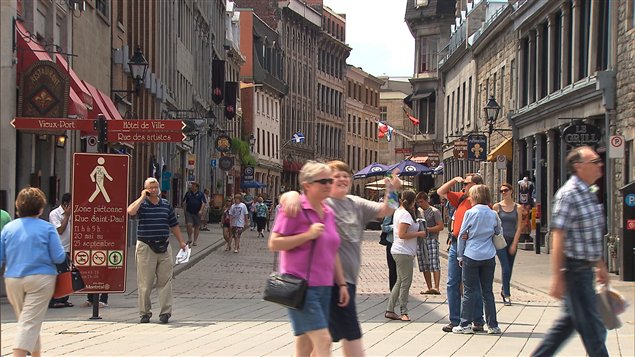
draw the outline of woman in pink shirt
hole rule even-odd
[[[333,181],[330,168],[325,164],[309,160],[302,168],[299,175],[299,181],[303,188],[303,194],[300,198],[302,211],[292,219],[286,216],[283,209],[278,213],[268,244],[271,251],[280,251],[280,272],[294,275],[308,280],[308,288],[303,309],[299,310],[288,309],[288,313],[295,336],[295,356],[331,356],[331,337],[328,330],[329,308],[332,287],[335,281],[340,287],[340,305],[347,306],[349,298],[347,287],[337,252],[340,242],[333,212],[323,201],[329,196]],[[314,241],[313,258],[310,257]]]

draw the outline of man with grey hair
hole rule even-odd
[[[168,323],[172,313],[172,277],[173,273],[172,250],[169,244],[170,230],[178,240],[181,249],[186,249],[186,244],[182,238],[175,212],[167,200],[160,198],[159,182],[152,177],[145,180],[144,187],[138,199],[128,206],[127,212],[131,216],[135,216],[139,219],[137,234],[136,254],[137,272],[138,298],[140,318],[140,323],[148,323],[152,315],[150,295],[156,278],[156,287],[159,295],[160,313],[160,323]]]
[[[553,274],[550,295],[558,299],[563,299],[564,306],[560,317],[556,320],[532,355],[537,356],[553,356],[575,330],[579,333],[589,356],[609,356],[605,344],[607,334],[597,307],[597,300],[594,285],[594,274],[600,284],[606,284],[609,279],[607,269],[603,259],[603,242],[605,215],[597,197],[595,182],[602,177],[602,159],[591,147],[583,146],[571,150],[566,159],[567,167],[572,175],[557,192],[553,198],[552,215],[550,230],[553,243],[553,251],[551,255],[552,269]]]
[[[465,179],[460,176],[453,178],[441,186],[437,191],[441,198],[446,198],[452,206],[456,208],[453,219],[451,231],[451,245],[448,254],[448,263],[447,298],[449,309],[449,315],[450,323],[442,328],[444,332],[452,332],[452,328],[459,325],[460,320],[462,268],[459,266],[457,256],[457,237],[459,233],[465,212],[472,207],[471,203],[466,194],[472,186],[479,184],[483,184],[483,178],[477,174],[467,174]],[[482,332],[484,323],[483,314],[483,300],[479,287],[478,292],[475,296],[475,302],[472,331],[477,332]],[[449,190],[456,184],[462,184],[462,190],[457,192]]]

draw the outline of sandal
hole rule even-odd
[[[400,320],[400,316],[395,313],[396,312],[386,311],[385,314],[385,318],[393,320]]]
[[[409,314],[403,314],[400,318],[400,320],[406,322],[410,322],[411,320],[408,315]]]
[[[439,295],[441,294],[440,291],[435,288],[428,290],[431,292],[429,293],[435,295]]]
[[[425,291],[422,290],[420,293],[421,294],[435,294],[434,291],[434,289],[429,289]]]
[[[75,305],[69,302],[64,302],[63,305],[64,303],[64,307],[72,307]]]
[[[57,303],[49,304],[49,308],[63,308],[67,306],[62,302],[55,302]]]

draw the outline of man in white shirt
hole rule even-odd
[[[232,238],[234,241],[234,253],[238,253],[240,248],[240,239],[243,229],[244,231],[245,224],[248,220],[248,213],[247,206],[242,201],[242,195],[237,193],[234,197],[234,204],[230,208],[229,212],[230,220],[230,247]]]
[[[67,256],[67,261],[69,260],[70,254],[71,241],[70,237],[71,233],[71,225],[70,221],[71,215],[71,193],[65,193],[62,197],[60,205],[49,213],[49,221],[56,229],[60,238],[61,243]],[[71,307],[74,305],[68,301],[69,297],[67,296],[59,299],[52,298],[49,304],[49,308],[56,308]],[[67,262],[58,265],[58,271],[67,271]]]

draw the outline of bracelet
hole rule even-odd
[[[339,287],[347,287],[347,284],[339,284]]]

